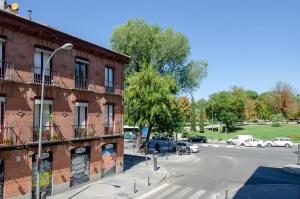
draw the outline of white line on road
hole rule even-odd
[[[198,199],[207,191],[203,190],[200,190],[198,191],[188,198],[186,199]]]
[[[159,196],[155,198],[157,199],[160,198],[161,199],[175,191],[179,188],[181,187],[177,185],[171,185],[171,188],[168,189],[161,194],[157,195]]]
[[[174,198],[182,199],[184,195],[185,195],[194,189],[190,187],[186,187],[186,188],[182,190],[178,193],[176,195]]]
[[[136,198],[139,199],[143,199],[159,191],[168,186],[170,185],[166,183],[164,184],[163,184],[158,187],[157,187],[154,189],[150,191],[145,194],[138,197]]]

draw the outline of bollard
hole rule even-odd
[[[149,175],[147,179],[148,181],[147,182],[149,187],[150,185],[150,179]]]
[[[225,188],[225,199],[228,199],[228,188]]]
[[[145,157],[146,162],[146,166],[148,166],[147,161],[147,157]]]
[[[133,186],[134,190],[134,194],[135,193],[137,192],[136,187],[136,181],[134,179],[134,188]]]
[[[176,154],[178,157],[179,155],[179,151],[177,149]]]
[[[155,154],[153,154],[153,161],[154,171],[158,170],[157,169],[157,155]]]
[[[298,165],[300,165],[300,144],[298,144]]]

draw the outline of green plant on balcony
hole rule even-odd
[[[94,137],[94,132],[92,131],[88,131],[87,134],[87,138],[91,138]]]
[[[7,145],[13,145],[13,141],[10,139],[5,138],[4,140],[4,144]]]
[[[59,141],[60,139],[59,135],[55,133],[56,134],[51,135],[51,136],[50,140],[53,141]]]

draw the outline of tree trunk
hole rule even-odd
[[[151,123],[148,128],[148,131],[145,144],[145,155],[149,154],[148,153],[148,145],[150,137],[150,135],[152,131],[153,126]]]
[[[139,128],[139,131],[137,133],[137,138],[136,142],[135,151],[138,151],[141,144],[142,139],[142,135],[141,128]]]

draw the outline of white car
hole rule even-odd
[[[239,144],[239,146],[252,147],[261,147],[265,146],[264,142],[261,140],[254,138],[249,139],[244,141],[241,141]]]
[[[185,148],[190,150],[190,152],[194,153],[198,153],[199,151],[199,147],[197,145],[189,143],[189,142],[182,141],[177,143],[177,147],[181,148]]]
[[[279,137],[279,138],[272,139],[271,141],[266,141],[266,146],[269,147],[275,146],[282,147],[286,147],[288,148],[293,146],[294,145],[290,138],[283,137]]]
[[[228,140],[227,143],[233,145],[231,144],[235,145],[237,145],[241,142],[252,138],[254,137],[251,135],[239,135],[235,136],[235,137]]]

